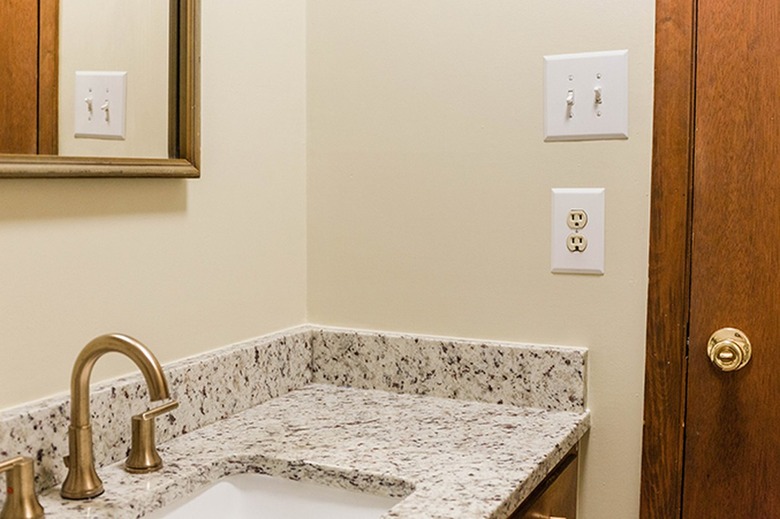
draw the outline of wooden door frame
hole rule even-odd
[[[10,78],[3,77],[3,84],[0,88],[5,88],[2,104],[2,146],[3,154],[46,155],[56,155],[58,146],[59,0],[36,0],[10,1],[6,0],[0,10],[8,19],[10,29],[0,43],[0,67],[9,67]]]
[[[58,101],[59,91],[58,87],[59,71],[59,0],[39,0],[39,44],[38,67],[38,154],[51,155],[58,155]]]
[[[687,369],[687,345],[690,295],[690,253],[692,218],[692,200],[695,88],[696,12],[697,0],[656,0],[655,78],[649,269],[646,350],[644,417],[640,511],[640,519],[668,519],[681,517]]]

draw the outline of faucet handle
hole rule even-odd
[[[35,492],[34,481],[33,460],[28,457],[19,456],[0,463],[0,473],[7,471],[7,496],[0,515],[0,519],[40,519],[44,517],[44,511],[39,502]]]
[[[132,430],[131,449],[124,468],[131,473],[147,473],[162,469],[163,462],[156,450],[155,441],[155,418],[179,407],[179,401],[173,400],[158,407],[132,417]]]

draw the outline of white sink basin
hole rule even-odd
[[[377,519],[402,499],[374,495],[334,488],[308,482],[295,481],[258,474],[238,474],[221,479],[190,496],[185,497],[144,517],[144,519],[298,519],[314,518],[321,519]]]

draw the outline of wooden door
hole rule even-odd
[[[775,105],[780,93],[780,2],[759,0],[699,0],[698,5],[693,170],[693,219],[687,411],[684,458],[683,515],[684,519],[753,518],[780,517],[780,111]],[[754,345],[751,361],[739,371],[723,372],[711,363],[705,351],[710,335],[721,327],[739,327]]]
[[[780,517],[780,343],[780,156],[780,118],[770,104],[780,89],[780,33],[780,3],[755,0],[656,0],[656,52],[653,157],[642,476],[641,519]],[[718,327],[740,327],[753,342],[753,360],[739,372],[724,373],[712,366],[706,354],[707,339]]]
[[[0,153],[39,154],[56,154],[57,150],[58,4],[58,0],[0,0]]]

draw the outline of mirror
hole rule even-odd
[[[19,28],[18,35],[11,31],[1,31],[6,35],[0,35],[0,70],[6,78],[25,80],[25,74],[19,71],[19,57],[27,45],[35,63],[30,88],[19,89],[23,95],[32,94],[32,109],[31,122],[15,116],[0,118],[0,142],[14,139],[32,141],[32,145],[17,146],[12,153],[0,153],[0,178],[153,177],[176,178],[199,178],[199,138],[200,134],[199,105],[199,0],[169,0],[167,22],[156,21],[156,32],[166,32],[164,24],[168,25],[167,36],[130,34],[139,47],[148,46],[151,40],[158,41],[156,49],[140,49],[149,66],[135,73],[135,79],[128,74],[128,108],[133,110],[127,117],[150,111],[149,106],[156,107],[155,131],[134,128],[137,133],[156,134],[147,148],[129,147],[118,141],[85,139],[73,139],[74,86],[71,54],[79,53],[63,31],[84,31],[73,23],[73,16],[65,10],[69,3],[83,0],[40,0],[31,3],[31,26]],[[130,89],[142,90],[142,74],[149,76],[155,67],[162,78],[146,81],[159,84],[154,96],[161,99],[152,104],[152,94],[142,95],[142,102],[131,105]],[[19,105],[21,101],[6,93],[0,100],[0,108]],[[130,26],[128,14],[108,13],[122,20]],[[68,127],[67,135],[57,135],[59,126]],[[128,47],[117,40],[116,48]],[[0,17],[4,17],[3,6],[0,2]],[[133,126],[127,123],[128,136]],[[82,46],[85,38],[76,38]],[[156,66],[149,58],[153,54]],[[150,26],[148,22],[138,22]]]

